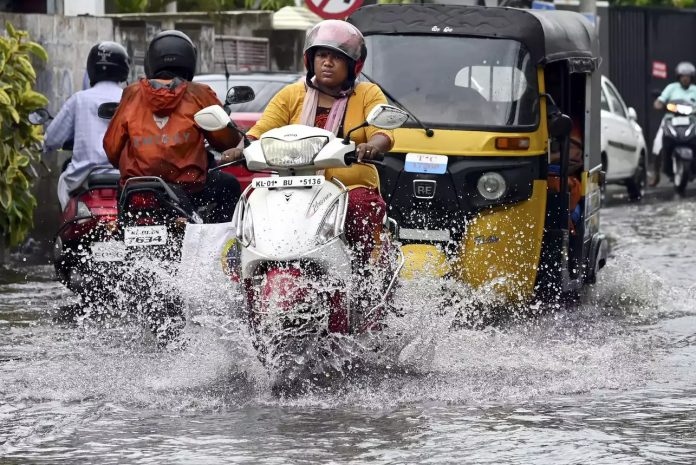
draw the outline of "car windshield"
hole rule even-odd
[[[429,127],[534,129],[538,121],[538,98],[536,72],[530,56],[523,44],[514,40],[444,36],[402,35],[375,35],[366,37],[369,52],[364,72]],[[407,125],[414,125],[410,119]]]
[[[254,80],[242,78],[236,76],[229,79],[229,87],[236,86],[249,86],[254,90],[255,96],[254,100],[246,103],[230,105],[231,112],[240,112],[259,113],[263,111],[273,96],[284,87],[290,83],[286,81]],[[197,79],[197,82],[208,84],[216,93],[221,102],[225,101],[227,90],[225,80],[213,80]]]

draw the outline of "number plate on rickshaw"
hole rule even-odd
[[[407,153],[405,160],[405,171],[415,173],[439,174],[443,174],[446,172],[447,168],[448,157],[443,155],[412,153]]]
[[[163,225],[158,225],[156,226],[142,226],[126,227],[124,237],[124,242],[127,247],[140,246],[165,245],[167,241],[167,228]]]
[[[92,259],[96,262],[113,262],[122,261],[125,259],[127,251],[124,242],[118,241],[108,241],[104,242],[93,242],[91,245],[91,249]]]
[[[670,120],[673,126],[686,126],[690,125],[691,121],[692,120],[688,117],[684,116],[680,117],[674,117]]]
[[[325,180],[323,176],[288,176],[284,177],[274,176],[272,177],[254,178],[252,184],[254,189],[269,188],[283,188],[310,187],[322,185]]]

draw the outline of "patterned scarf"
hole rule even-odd
[[[330,111],[327,121],[323,129],[329,130],[337,135],[344,117],[347,106],[349,96],[353,92],[353,88],[346,91],[342,91],[339,97],[335,99]],[[306,92],[301,115],[300,124],[313,127],[315,125],[316,115],[320,92],[316,89],[305,84]],[[312,83],[316,86],[316,78],[312,78]]]

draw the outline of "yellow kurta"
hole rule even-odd
[[[300,124],[302,109],[306,91],[305,82],[297,82],[287,86],[275,95],[268,105],[259,121],[248,131],[249,135],[258,139],[264,133],[272,129],[291,124]],[[377,105],[387,103],[386,98],[378,86],[370,83],[359,83],[350,97],[347,106],[344,127],[345,132],[362,124],[371,110]],[[347,168],[326,169],[325,174],[327,179],[336,178],[348,187],[356,187],[361,186],[379,188],[379,178],[374,165],[355,164]],[[351,138],[356,144],[368,142],[371,137],[378,133],[383,135],[389,139],[392,147],[394,142],[393,131],[380,129],[369,126],[355,131],[351,134]]]

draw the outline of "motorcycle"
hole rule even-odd
[[[696,108],[690,103],[675,102],[667,103],[666,108],[668,112],[663,119],[663,153],[667,155],[663,167],[665,172],[672,177],[675,190],[680,196],[684,196],[688,182],[696,176],[696,162],[694,155],[694,151],[696,147]]]
[[[156,176],[141,176],[128,178],[122,186],[117,205],[117,226],[114,233],[115,240],[107,252],[93,258],[98,262],[105,261],[117,262],[121,271],[115,286],[128,301],[126,306],[138,308],[138,313],[145,315],[150,329],[160,343],[166,343],[176,338],[185,325],[183,296],[172,286],[171,277],[176,275],[181,258],[182,246],[188,224],[203,225],[216,205],[211,204],[195,205],[184,190]],[[254,98],[253,89],[239,85],[228,93],[228,102],[241,103]],[[117,108],[117,103],[109,102],[99,106],[99,116],[110,120]],[[210,172],[225,168],[225,164],[211,167]]]
[[[116,199],[119,178],[118,171],[109,165],[93,167],[79,187],[70,192],[70,198],[65,208],[61,213],[61,224],[54,237],[53,262],[58,280],[86,302],[104,298],[108,292],[107,277],[110,273],[111,254],[109,249],[114,246],[114,234],[117,216]],[[47,109],[39,109],[29,115],[30,122],[35,125],[42,125],[53,119]],[[62,150],[72,151],[72,139],[62,145]],[[64,161],[61,171],[65,171],[71,160]]]
[[[325,179],[321,170],[347,166],[356,162],[355,145],[349,138],[352,131],[370,125],[385,129],[399,128],[409,116],[401,110],[387,105],[378,105],[368,116],[366,122],[351,131],[342,140],[327,130],[300,125],[290,125],[268,131],[244,150],[244,161],[251,172],[274,170],[274,176],[254,179],[240,197],[232,221],[238,243],[229,268],[242,285],[249,326],[260,360],[275,372],[281,383],[297,378],[308,369],[316,373],[323,368],[318,361],[336,348],[329,336],[361,335],[379,329],[403,262],[400,250],[391,244],[389,232],[383,233],[379,253],[369,272],[362,271],[352,260],[350,248],[344,234],[349,191],[337,178]],[[220,107],[208,107],[193,116],[199,126],[209,131],[219,130],[229,124],[229,119]]]

